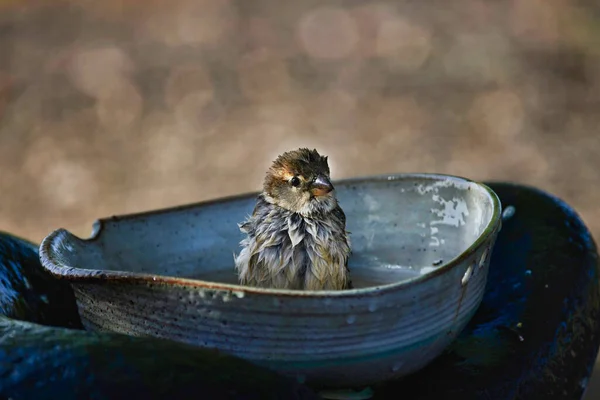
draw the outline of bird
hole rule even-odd
[[[352,289],[348,260],[351,252],[349,233],[346,229],[346,216],[339,204],[331,180],[327,156],[320,155],[316,149],[301,148],[280,154],[269,168],[264,179],[263,190],[257,197],[253,213],[237,226],[245,236],[240,243],[242,249],[234,258],[239,284],[246,286],[294,290],[339,290]]]

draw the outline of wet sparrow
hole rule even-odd
[[[285,289],[310,290],[338,290],[352,288],[347,263],[350,250],[350,245],[345,228],[346,218],[336,199],[333,186],[330,181],[330,172],[327,159],[315,150],[300,149],[282,154],[273,163],[264,180],[264,190],[258,197],[253,213],[239,228],[248,236],[239,243],[243,248],[237,257],[234,256],[240,284],[250,286]]]

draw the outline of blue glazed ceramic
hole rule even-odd
[[[256,193],[186,206],[99,220],[90,239],[81,239],[62,229],[52,232],[40,245],[40,258],[45,269],[72,284],[83,324],[87,329],[165,338],[198,346],[215,348],[313,384],[334,387],[365,385],[407,375],[427,365],[451,343],[477,310],[485,289],[491,252],[501,225],[501,207],[497,195],[485,185],[454,176],[426,174],[406,174],[344,180],[335,184],[340,204],[346,213],[353,249],[349,264],[356,289],[341,291],[297,291],[250,288],[237,285],[233,265],[233,253],[239,252],[240,233],[237,224],[253,209]]]

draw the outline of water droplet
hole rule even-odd
[[[276,298],[273,299],[273,304],[275,307],[279,307],[280,305],[280,300]]]
[[[346,320],[347,323],[349,324],[353,324],[356,320],[356,316],[354,315],[349,315]]]
[[[514,216],[516,209],[514,206],[508,206],[503,210],[502,214],[502,218],[503,220],[507,220]]]
[[[230,292],[227,292],[223,293],[221,298],[222,302],[226,303],[232,300],[232,297]]]
[[[371,312],[375,312],[377,309],[377,307],[375,303],[370,303],[368,307],[368,310]]]
[[[404,364],[403,362],[397,362],[391,367],[391,371],[393,372],[397,372],[401,369]]]
[[[467,269],[461,281],[461,283],[463,286],[467,284],[471,277],[473,268],[472,268],[471,264]]]
[[[527,275],[532,275],[532,271],[530,270],[526,270],[525,273]]]
[[[239,299],[241,299],[245,297],[245,292],[241,291],[232,291],[233,295]]]
[[[483,268],[485,264],[489,252],[489,248],[486,248],[483,253],[481,257],[480,256],[479,264],[479,268]]]

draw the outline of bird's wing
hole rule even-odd
[[[333,210],[332,213],[341,223],[343,227],[343,229],[345,229],[346,223],[346,217],[344,212],[340,206],[341,205],[337,205]]]
[[[346,231],[346,217],[344,212],[340,206],[338,205],[332,212],[335,217],[340,221],[342,225],[342,229],[346,232],[346,239],[349,245],[350,243],[347,235],[349,232]],[[349,273],[350,271],[348,264],[349,255],[344,258],[344,266]],[[353,284],[349,274],[347,283],[347,289],[353,289]],[[350,254],[352,251],[350,246],[350,248]]]

